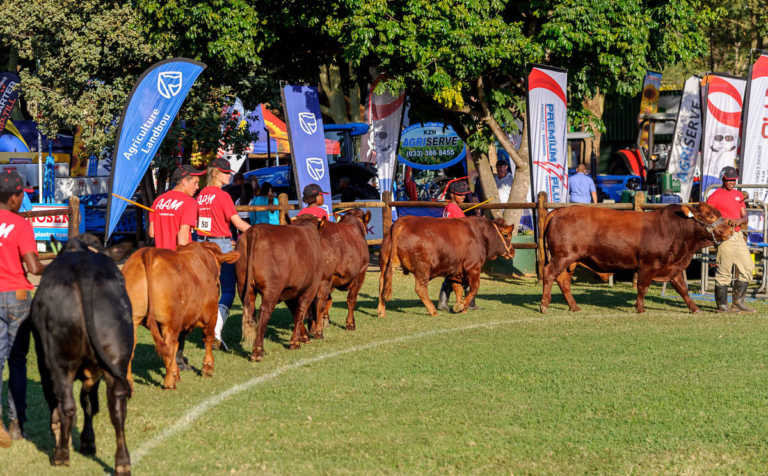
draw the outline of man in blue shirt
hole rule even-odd
[[[597,203],[597,197],[595,185],[591,177],[587,174],[587,170],[585,165],[582,163],[577,166],[576,173],[569,177],[569,201],[572,203]]]

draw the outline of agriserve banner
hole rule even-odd
[[[542,191],[547,192],[549,201],[563,203],[567,202],[568,174],[566,159],[567,87],[567,72],[564,70],[541,66],[537,66],[532,69],[528,77],[528,99],[529,140],[532,180],[532,201],[536,200],[537,194]]]
[[[110,184],[110,192],[130,199],[150,164],[194,82],[206,66],[202,63],[184,58],[176,58],[159,62],[150,67],[139,79],[130,95],[119,124],[116,143],[114,147]],[[127,205],[126,201],[115,199],[111,193],[108,197],[105,241],[111,235]]]
[[[720,177],[722,169],[727,166],[737,166],[737,153],[744,92],[746,80],[722,74],[709,74],[702,80],[704,104],[704,132],[702,146],[702,165],[701,170],[702,178],[701,185],[702,201],[707,200],[703,193],[713,184],[717,185],[721,183]]]
[[[741,161],[740,174],[741,182],[745,184],[768,184],[768,55],[762,53],[757,60],[750,68],[748,75],[742,133]],[[746,190],[754,200],[768,201],[768,187],[761,189],[750,189]],[[762,215],[755,216],[749,215],[749,229],[762,230]]]
[[[660,91],[662,79],[662,73],[651,71],[647,71],[643,83],[643,88],[641,98],[641,102],[639,115],[656,113],[658,110],[658,100],[660,95]],[[640,139],[640,145],[647,148],[648,144],[648,135],[654,131],[648,129],[653,127],[650,123],[646,123],[643,128]]]
[[[686,80],[683,90],[674,131],[671,155],[668,164],[667,172],[680,181],[681,188],[680,193],[683,202],[688,202],[689,200],[700,149],[702,130],[701,88],[700,83],[701,79],[697,76],[692,76]]]
[[[291,150],[293,168],[297,191],[297,196],[301,198],[303,188],[312,183],[319,185],[323,192],[331,194],[329,171],[326,153],[324,131],[317,88],[308,86],[297,86],[285,85],[281,90]],[[323,207],[332,220],[331,195],[326,195]],[[307,205],[302,203],[302,207]]]
[[[391,191],[397,156],[397,152],[406,93],[395,96],[388,92],[381,94],[374,93],[375,88],[385,76],[379,76],[370,88],[368,106],[366,113],[369,130],[361,139],[361,161],[376,164],[380,192]]]
[[[402,131],[398,156],[399,161],[415,169],[426,170],[440,170],[451,166],[465,159],[466,155],[466,146],[452,127],[443,123],[429,122],[413,124]]]
[[[20,79],[16,74],[9,72],[0,73],[0,134],[5,128],[6,123],[9,119],[14,106],[18,98],[20,90]]]

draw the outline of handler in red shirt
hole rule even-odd
[[[706,203],[719,210],[723,218],[728,219],[738,224],[734,229],[734,233],[729,240],[718,244],[715,294],[715,298],[718,312],[756,312],[744,304],[744,297],[754,270],[754,265],[744,235],[741,231],[741,225],[746,226],[747,222],[746,206],[742,192],[734,188],[738,179],[738,171],[733,167],[728,166],[722,170],[722,187],[711,194]],[[728,288],[734,276],[732,308],[728,308]],[[731,270],[735,266],[736,271],[733,277]]]
[[[215,242],[224,254],[233,250],[233,241],[229,224],[233,224],[240,232],[244,232],[251,226],[239,216],[231,196],[221,188],[229,184],[232,172],[229,162],[222,158],[216,158],[209,164],[207,172],[207,186],[199,192],[197,199],[199,217],[198,222],[198,228],[201,232],[200,240]],[[236,279],[234,269],[234,264],[222,263],[220,275],[221,293],[218,316],[215,331],[218,346],[227,351],[227,347],[222,338],[222,331],[234,299]]]
[[[197,225],[198,203],[192,198],[199,187],[199,176],[205,173],[196,169],[189,165],[183,165],[173,172],[172,180],[175,184],[173,189],[157,197],[152,206],[154,213],[150,214],[149,236],[155,238],[155,247],[173,250],[191,242],[191,230]]]
[[[464,203],[467,195],[471,193],[468,185],[465,180],[458,180],[450,184],[448,188],[447,195],[449,202],[443,210],[443,218],[465,218],[464,211],[460,208],[460,204]],[[452,283],[447,277],[442,284],[439,296],[438,309],[449,311],[448,302],[452,289]],[[467,309],[473,310],[480,309],[476,306],[474,298]],[[465,287],[465,292],[468,292],[468,287]]]
[[[10,435],[0,421],[0,447],[9,447],[12,439],[22,438],[22,427],[25,419],[26,399],[26,352],[28,348],[28,325],[23,325],[29,313],[31,301],[30,291],[34,288],[27,278],[26,271],[40,276],[44,268],[38,258],[33,229],[29,221],[17,214],[24,197],[22,180],[17,172],[8,170],[0,175],[0,388],[2,384],[2,374],[5,361],[9,359],[9,407]],[[19,339],[26,338],[27,345],[13,346],[18,334]],[[0,411],[2,408],[2,399],[0,395]]]
[[[323,191],[319,185],[315,184],[308,184],[303,190],[302,195],[302,201],[308,205],[304,208],[297,215],[304,215],[309,214],[315,216],[320,219],[324,218],[328,219],[327,206],[324,206],[324,199],[323,195],[327,195],[329,193]]]

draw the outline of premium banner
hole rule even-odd
[[[366,118],[370,127],[368,132],[361,139],[361,160],[367,162],[376,164],[380,194],[386,191],[392,191],[392,183],[396,165],[398,144],[405,100],[405,93],[395,96],[388,92],[377,95],[374,91],[379,82],[385,78],[381,74],[374,82],[370,89]]]
[[[742,139],[740,173],[741,182],[745,184],[768,184],[768,54],[763,53],[750,68],[746,87],[745,106],[741,139]],[[764,188],[744,190],[749,193],[751,198],[763,201],[768,201],[768,187]],[[749,216],[749,229],[762,231],[762,214]]]
[[[697,76],[692,76],[685,81],[679,108],[673,136],[672,150],[667,167],[667,172],[680,181],[680,195],[684,203],[689,201],[699,155],[703,127],[701,101],[701,78]]]
[[[721,181],[720,177],[722,169],[727,166],[737,166],[738,141],[741,124],[744,91],[746,83],[744,79],[722,74],[709,74],[702,79],[704,111],[704,130],[702,146],[701,187],[701,200],[705,201],[714,189],[704,196],[707,189],[713,185],[719,185]]]
[[[5,129],[6,123],[9,119],[20,92],[20,79],[18,75],[10,72],[2,72],[0,75],[0,134]]]
[[[643,87],[641,97],[641,102],[638,120],[640,120],[640,116],[644,114],[650,114],[658,112],[658,102],[660,93],[662,78],[662,73],[651,71],[647,71],[643,83]],[[639,144],[647,149],[649,133],[653,133],[652,124],[646,123],[642,130]]]
[[[294,174],[298,197],[301,197],[303,188],[312,183],[319,185],[323,192],[327,193],[323,207],[332,221],[333,215],[331,205],[331,188],[325,143],[324,131],[317,88],[309,86],[298,86],[286,85],[281,88],[282,98],[285,113]],[[301,202],[302,207],[307,205]]]
[[[537,194],[542,191],[546,192],[550,202],[566,203],[568,195],[568,178],[566,146],[567,100],[566,96],[567,86],[567,74],[565,70],[542,66],[535,66],[528,75],[528,87],[527,106],[529,125],[529,141],[532,179],[531,200],[535,202]]]
[[[205,64],[185,58],[175,58],[156,63],[144,72],[135,85],[122,114],[114,147],[106,219],[106,232],[105,241],[110,237],[127,205],[124,200],[114,199],[112,193],[128,198],[132,197],[169,129],[183,102],[200,73],[206,68]]]

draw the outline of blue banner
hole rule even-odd
[[[294,86],[288,85],[281,89],[284,108],[291,149],[292,161],[298,197],[301,197],[303,188],[312,183],[319,185],[323,191],[327,193],[323,207],[328,213],[330,219],[332,219],[331,198],[332,191],[330,185],[329,169],[326,155],[324,131],[320,109],[319,99],[317,88],[308,86]]]
[[[8,72],[0,73],[0,134],[5,129],[6,123],[10,117],[15,104],[18,98],[20,90],[20,78],[16,74]]]
[[[127,205],[125,201],[113,198],[112,193],[131,199],[193,84],[206,65],[186,58],[176,58],[158,62],[145,71],[134,87],[122,115],[114,148],[106,218],[106,232],[105,241],[112,234]]]

